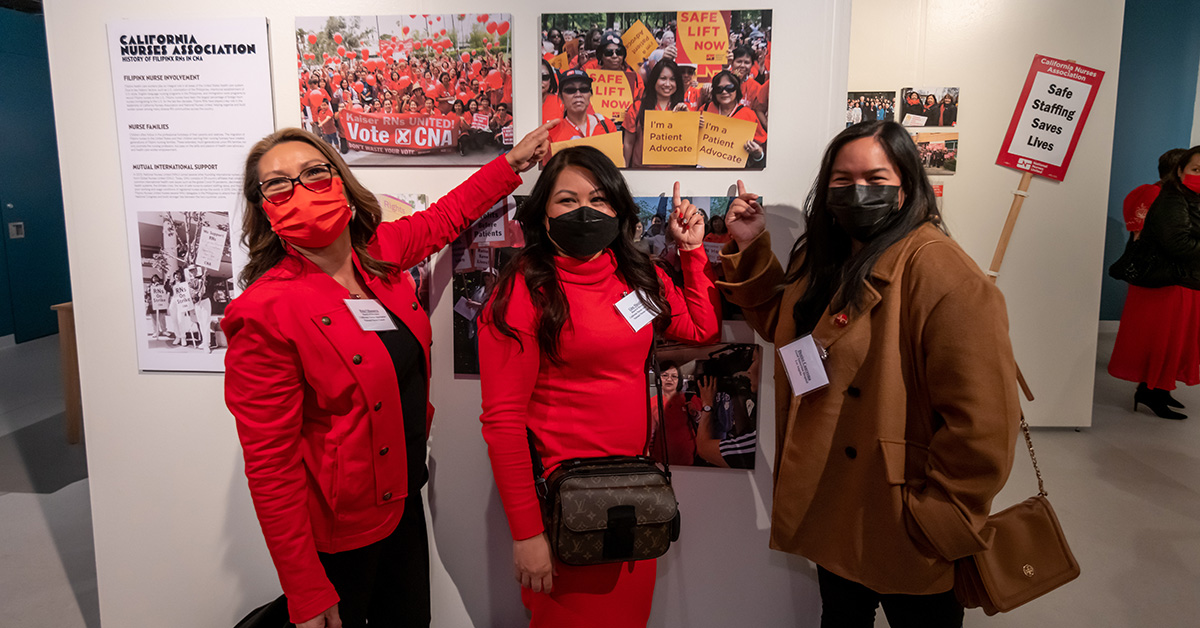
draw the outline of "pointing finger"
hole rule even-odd
[[[745,184],[741,179],[737,180],[737,184],[738,196],[741,197],[746,194]]]
[[[673,206],[677,208],[680,204],[681,199],[680,192],[680,184],[677,180],[674,184],[673,193]]]

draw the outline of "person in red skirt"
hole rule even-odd
[[[1147,211],[1159,194],[1163,183],[1175,168],[1180,158],[1188,149],[1176,148],[1163,153],[1159,158],[1158,165],[1159,181],[1152,184],[1143,184],[1131,191],[1125,198],[1123,202],[1123,214],[1127,229],[1132,235],[1136,239],[1141,232]]]
[[[1116,378],[1139,383],[1134,398],[1134,409],[1146,404],[1158,417],[1179,420],[1188,416],[1171,409],[1184,407],[1169,394],[1179,381],[1187,385],[1200,384],[1200,145],[1185,152],[1161,183],[1161,190],[1147,211],[1140,238],[1149,239],[1158,255],[1174,266],[1175,284],[1159,288],[1129,287],[1108,372]]]
[[[702,244],[704,229],[702,215],[680,196],[677,182],[669,228],[679,245],[685,279],[681,290],[631,241],[639,213],[624,179],[609,158],[592,147],[575,147],[561,151],[549,160],[530,196],[516,212],[527,245],[502,273],[494,297],[482,313],[479,328],[482,429],[513,540],[514,576],[521,585],[522,600],[532,614],[532,627],[575,628],[643,628],[649,616],[656,571],[655,560],[584,566],[560,565],[552,557],[535,488],[528,433],[549,474],[564,459],[645,453],[647,446],[647,395],[645,363],[656,330],[671,339],[705,345],[720,336],[719,300]],[[616,304],[633,293],[654,318],[626,317]]]

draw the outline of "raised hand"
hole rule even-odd
[[[561,122],[561,119],[555,119],[539,127],[522,138],[505,156],[510,166],[515,172],[519,173],[527,171],[549,154],[550,149],[549,130]]]
[[[671,237],[678,243],[680,250],[688,251],[698,248],[702,245],[705,232],[704,217],[688,200],[681,199],[679,181],[674,183],[673,196],[673,209],[667,221]]]
[[[758,200],[758,195],[746,191],[745,186],[742,180],[737,180],[738,196],[731,202],[725,218],[726,228],[741,250],[766,229],[765,214]]]

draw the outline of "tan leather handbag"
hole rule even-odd
[[[1028,425],[1022,415],[1021,426],[1038,481],[1039,494],[991,516],[981,534],[990,541],[989,549],[956,561],[954,591],[960,602],[967,608],[981,607],[987,615],[1010,611],[1075,579],[1080,573],[1080,568],[1069,547],[1058,520],[1047,496],[1032,444]]]

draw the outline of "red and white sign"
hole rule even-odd
[[[1003,143],[996,163],[1060,181],[1064,178],[1072,156],[1105,72],[1070,62],[1036,54]]]
[[[343,109],[338,115],[342,131],[351,149],[378,153],[410,155],[449,151],[457,147],[456,118],[434,114],[377,114],[361,113]]]

